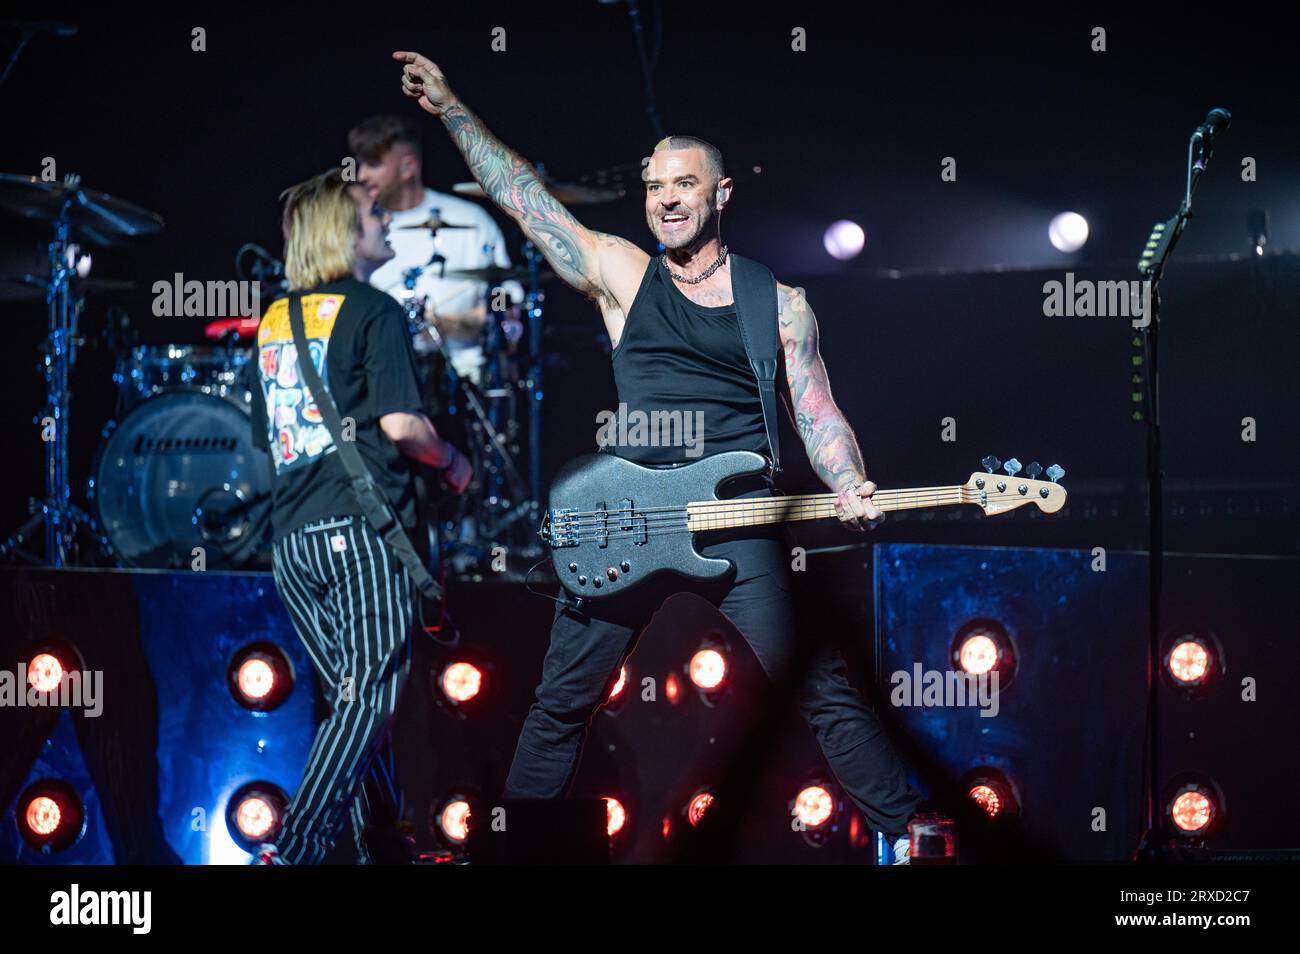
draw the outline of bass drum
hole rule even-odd
[[[108,428],[89,492],[103,533],[118,560],[128,567],[196,569],[194,549],[201,546],[206,569],[227,569],[245,566],[268,550],[271,476],[269,454],[253,446],[248,408],[200,391],[177,390],[160,393],[140,403],[122,420]]]

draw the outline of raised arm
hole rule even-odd
[[[516,222],[542,252],[551,266],[565,282],[597,301],[603,309],[630,307],[629,290],[633,296],[649,255],[624,239],[587,229],[550,194],[531,164],[496,138],[481,121],[452,91],[437,64],[414,52],[396,52],[392,56],[403,64],[403,93],[419,102],[420,107],[441,119],[471,171],[492,201]]]
[[[801,289],[778,284],[779,333],[784,352],[786,371],[797,428],[813,468],[825,484],[840,495],[837,504],[841,521],[858,530],[862,520],[875,520],[884,515],[869,497],[877,487],[867,480],[862,455],[853,431],[832,396],[827,374],[819,349],[819,336],[816,318]]]

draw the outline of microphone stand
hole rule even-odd
[[[1160,313],[1159,284],[1168,261],[1192,214],[1192,197],[1213,153],[1213,130],[1206,136],[1207,124],[1197,128],[1189,142],[1185,194],[1177,212],[1171,219],[1156,224],[1141,253],[1138,268],[1148,286],[1146,322],[1135,325],[1134,345],[1142,354],[1133,361],[1140,370],[1134,374],[1135,400],[1143,405],[1132,413],[1134,421],[1147,423],[1147,473],[1149,512],[1149,605],[1147,661],[1147,704],[1143,791],[1144,829],[1134,857],[1139,862],[1159,862],[1169,858],[1171,845],[1157,801],[1159,796],[1158,758],[1159,726],[1157,701],[1159,684],[1161,633],[1161,603],[1163,560],[1163,503],[1158,368]]]

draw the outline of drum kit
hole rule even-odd
[[[0,559],[18,559],[56,567],[109,562],[128,567],[187,568],[201,564],[212,570],[269,565],[270,458],[252,444],[245,367],[253,352],[258,315],[237,315],[210,320],[204,332],[218,343],[141,345],[128,334],[129,322],[109,322],[101,340],[115,355],[116,414],[103,430],[86,485],[86,508],[75,503],[68,463],[71,375],[83,337],[77,326],[89,295],[132,288],[135,283],[91,278],[89,248],[113,247],[163,230],[163,218],[139,206],[85,187],[75,175],[58,182],[0,173],[0,208],[50,227],[46,274],[16,277],[4,284],[47,302],[48,332],[41,349],[46,401],[38,419],[45,452],[44,497],[31,502],[29,519],[0,542]],[[436,253],[427,265],[405,271],[403,302],[425,386],[428,409],[440,432],[471,459],[474,481],[461,497],[445,493],[424,507],[433,543],[447,577],[477,579],[501,574],[500,553],[526,558],[541,551],[534,532],[541,512],[544,283],[553,278],[533,244],[525,241],[520,268],[449,269]],[[436,267],[439,276],[495,290],[511,282],[523,288],[522,302],[486,308],[480,321],[439,313],[439,303],[414,294],[420,273]],[[282,265],[257,246],[244,245],[235,258],[239,276],[273,285],[283,278]],[[553,183],[549,186],[568,203],[608,202],[624,194],[616,184]],[[463,227],[436,217],[413,227],[436,231]],[[453,187],[461,195],[484,197],[476,182]]]
[[[428,405],[439,433],[468,455],[475,475],[466,493],[459,497],[443,495],[436,542],[445,570],[454,577],[476,579],[502,572],[495,558],[504,551],[526,562],[542,555],[535,529],[541,517],[544,283],[554,279],[534,243],[523,242],[523,265],[515,267],[450,268],[436,249],[426,264],[403,270],[404,302],[415,349],[424,371]],[[443,302],[416,293],[420,278],[425,275],[489,289],[483,317],[440,313]],[[548,188],[567,204],[607,202],[625,194],[617,183],[563,183],[547,179]],[[439,231],[469,227],[444,220],[436,213],[429,220],[400,228],[425,230],[435,237]],[[453,185],[454,193],[486,200],[482,187],[472,182]],[[522,288],[522,303],[506,305],[500,291],[513,282]]]

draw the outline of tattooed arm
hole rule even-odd
[[[403,92],[443,122],[470,169],[491,200],[518,224],[544,255],[560,278],[598,303],[614,344],[621,335],[626,309],[630,307],[650,256],[625,239],[586,229],[547,190],[532,165],[502,143],[452,91],[437,65],[416,53],[398,52],[392,56],[403,64]]]
[[[883,515],[870,498],[876,487],[866,477],[861,451],[851,428],[832,397],[827,374],[819,349],[819,335],[816,319],[800,288],[778,285],[778,320],[792,405],[794,409],[797,428],[813,468],[826,485],[840,494],[835,506],[841,522],[855,529],[862,529],[862,520],[877,520]]]

